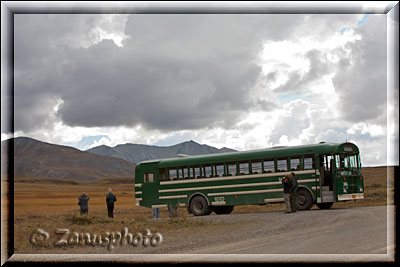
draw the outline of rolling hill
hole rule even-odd
[[[52,178],[81,181],[96,181],[103,178],[130,177],[134,177],[134,172],[135,164],[118,158],[98,155],[76,149],[71,147],[46,143],[31,138],[23,137],[13,138],[1,142],[2,148],[2,158],[3,166],[7,166],[8,159],[7,146],[14,143],[14,177],[31,177]],[[2,168],[2,176],[8,171]]]

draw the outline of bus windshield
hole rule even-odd
[[[336,158],[337,168],[340,169],[348,170],[353,169],[358,169],[360,168],[360,164],[359,160],[358,155],[337,155]]]

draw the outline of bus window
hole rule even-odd
[[[165,169],[159,169],[159,179],[160,181],[167,180],[166,173],[165,174]]]
[[[333,156],[335,157],[335,165],[336,169],[340,169],[340,156],[338,155]]]
[[[189,168],[185,167],[183,169],[183,174],[182,178],[185,179],[191,178],[190,177]]]
[[[291,158],[290,161],[290,168],[292,171],[299,170],[301,169],[301,165],[300,158]]]
[[[224,165],[222,164],[218,165],[216,165],[214,171],[214,176],[216,177],[220,177],[224,176]]]
[[[255,161],[257,162],[252,162],[251,165],[252,168],[251,171],[252,174],[258,174],[262,173],[262,166],[261,161]]]
[[[237,175],[237,170],[236,163],[228,163],[227,166],[227,173],[228,171],[227,175],[229,176],[233,176]]]
[[[346,169],[353,168],[359,168],[359,164],[357,162],[357,155],[348,156],[340,155],[341,159],[341,167]]]
[[[149,183],[154,182],[154,177],[155,177],[154,173],[145,173],[144,180],[145,183]]]
[[[278,159],[277,162],[277,171],[280,172],[288,171],[287,161],[286,157],[285,159]]]
[[[332,170],[333,156],[329,155],[324,155],[320,157],[324,158],[323,159],[324,170],[326,171],[330,171]]]
[[[244,175],[249,174],[249,163],[247,162],[245,163],[240,163],[239,166],[239,171],[240,175]]]
[[[308,157],[304,157],[304,170],[307,170],[314,169],[314,166],[313,157],[309,156]]]
[[[264,162],[264,173],[271,173],[275,172],[274,161],[275,160],[267,160],[265,161]]]
[[[196,166],[198,167],[193,167],[193,174],[194,178],[200,178],[201,177],[200,174],[200,167]]]
[[[169,174],[169,179],[172,180],[176,180],[177,178],[177,170],[175,169],[170,169],[168,170]]]
[[[184,178],[182,178],[183,176],[183,169],[182,168],[178,168],[177,175],[177,179],[179,180]]]
[[[212,177],[212,170],[211,166],[204,166],[203,178],[204,177]]]

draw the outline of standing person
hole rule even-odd
[[[160,209],[158,208],[153,208],[152,215],[153,219],[155,220],[159,218]]]
[[[292,172],[290,176],[291,184],[291,191],[290,195],[291,209],[292,212],[296,212],[297,208],[296,207],[296,199],[298,188],[297,177],[296,177],[294,172]]]
[[[109,193],[107,194],[106,198],[108,213],[108,217],[113,218],[114,202],[116,202],[117,201],[116,196],[112,193],[112,189],[109,189]]]
[[[177,217],[178,213],[177,215],[177,205],[171,204],[169,205],[168,206],[169,217]]]
[[[286,206],[286,210],[285,213],[291,213],[291,205],[290,201],[291,187],[290,175],[285,175],[287,176],[283,177],[282,182],[284,188],[283,189],[284,197],[284,201]]]
[[[90,198],[85,193],[84,191],[83,194],[80,196],[78,198],[79,201],[78,204],[80,207],[80,215],[84,214],[88,215],[88,202]]]

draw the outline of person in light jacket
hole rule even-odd
[[[108,213],[108,217],[113,218],[114,202],[116,202],[117,201],[116,196],[112,193],[112,189],[109,189],[109,193],[107,194],[106,199]]]

